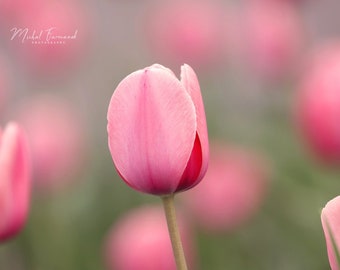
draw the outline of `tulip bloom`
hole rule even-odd
[[[7,125],[2,134],[0,132],[0,241],[4,241],[16,235],[22,228],[26,220],[29,206],[30,182],[30,160],[28,151],[28,147],[24,133],[18,125],[12,123]]]
[[[107,238],[105,248],[105,258],[107,269],[122,270],[132,270],[136,269],[141,270],[176,270],[175,260],[172,255],[171,243],[169,237],[166,225],[166,221],[161,207],[153,206],[143,206],[124,215],[112,228]],[[180,230],[183,240],[184,248],[186,252],[189,264],[193,270],[193,264],[194,252],[190,233],[190,229],[183,216],[179,215]]]
[[[268,170],[266,165],[258,156],[251,152],[219,144],[212,148],[208,171],[204,179],[198,187],[183,194],[183,202],[185,207],[189,210],[188,213],[192,215],[197,224],[202,228],[211,232],[229,231],[234,229],[245,223],[258,211],[262,204],[267,193],[268,185]]]
[[[326,241],[328,256],[330,264],[332,270],[339,270],[340,268],[339,261],[337,261],[337,256],[339,255],[340,241],[340,195],[327,203],[323,209],[321,215],[321,219],[324,232]]]
[[[339,74],[340,66],[340,42],[335,43],[325,46],[318,50],[314,56],[306,71],[301,83],[297,100],[297,115],[299,127],[302,131],[304,137],[310,147],[318,157],[329,163],[336,164],[340,164],[340,78]]]
[[[138,191],[159,195],[171,194],[191,188],[200,182],[207,169],[209,151],[207,129],[204,108],[197,77],[191,67],[187,65],[181,66],[181,77],[179,81],[172,71],[160,65],[154,65],[141,70],[134,72],[126,77],[118,86],[111,99],[108,111],[108,138],[110,151],[117,171],[127,184]]]

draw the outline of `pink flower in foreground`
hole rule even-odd
[[[155,65],[134,72],[125,78],[118,86],[111,99],[108,111],[108,138],[110,151],[115,165],[118,172],[128,185],[137,190],[148,193],[159,195],[169,194],[188,189],[199,183],[206,171],[208,163],[209,147],[204,107],[197,78],[191,67],[184,64],[181,69],[181,80],[178,80],[172,71],[160,65]]]
[[[27,131],[32,147],[32,151],[34,170],[34,181],[36,186],[43,190],[55,190],[66,186],[80,170],[82,163],[83,165],[85,151],[84,130],[81,119],[72,106],[65,100],[53,95],[44,95],[35,97],[30,100],[26,100],[22,107],[19,108],[18,117]]]
[[[117,270],[176,270],[175,261],[173,255],[165,217],[162,207],[152,206],[145,206],[134,210],[125,215],[115,224],[108,236],[105,248],[105,258],[108,269]],[[192,245],[189,228],[182,216],[179,216],[179,224],[180,230],[189,265],[193,270],[193,255]]]
[[[329,163],[340,164],[340,75],[340,42],[320,48],[311,62],[302,80],[297,101],[297,115],[299,127],[302,130],[304,137],[311,148],[318,156]]]
[[[171,1],[160,1],[157,5],[153,5],[148,17],[147,28],[147,34],[152,52],[156,52],[164,60],[177,66],[181,63],[185,62],[196,67],[210,67],[221,61],[226,46],[226,42],[225,38],[227,31],[224,27],[226,23],[226,19],[223,11],[225,7],[214,1],[169,0]]]
[[[241,225],[252,217],[259,209],[265,197],[268,186],[268,171],[263,162],[255,154],[242,150],[229,147],[222,145],[215,145],[211,151],[211,156],[207,173],[200,185],[182,195],[184,204],[192,215],[194,219],[201,227],[210,231],[222,231],[231,230]]]
[[[29,208],[30,186],[30,179],[31,167],[27,143],[25,135],[19,126],[14,123],[8,124],[2,133],[0,129],[0,242],[8,239],[16,235],[22,228],[27,218]]]
[[[324,232],[326,241],[328,256],[330,264],[332,270],[340,270],[339,263],[337,260],[336,251],[339,255],[340,247],[340,195],[327,203],[323,209],[321,215],[321,219]],[[337,251],[333,248],[336,247]]]

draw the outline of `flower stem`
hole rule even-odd
[[[174,202],[174,194],[170,194],[172,195],[163,196],[162,199],[165,213],[169,232],[170,237],[172,245],[174,255],[177,267],[178,270],[187,270],[187,267],[185,258],[182,244],[178,227],[176,216]]]

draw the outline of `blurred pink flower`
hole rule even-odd
[[[21,127],[14,123],[9,123],[2,134],[0,129],[0,242],[15,236],[23,227],[26,221],[29,209],[31,173],[31,162],[26,137]]]
[[[160,65],[154,65],[141,70],[134,72],[126,77],[118,86],[111,99],[108,111],[108,123],[109,147],[115,165],[118,172],[128,185],[139,191],[159,195],[169,194],[188,189],[199,183],[207,170],[209,150],[207,129],[204,108],[198,81],[194,71],[187,65],[181,66],[181,80],[178,80],[172,71]]]
[[[335,42],[318,49],[310,62],[307,66],[306,71],[301,83],[298,94],[296,108],[299,128],[302,130],[304,137],[311,148],[320,158],[330,163],[340,164],[340,72],[340,42]]]
[[[253,153],[220,144],[215,144],[211,150],[211,157],[209,163],[209,168],[205,177],[200,184],[200,185],[182,195],[182,201],[190,214],[201,228],[205,229],[212,232],[216,232],[232,230],[249,220],[259,209],[265,197],[268,187],[268,169],[260,158]]]
[[[227,25],[223,6],[214,1],[169,0],[160,2],[153,6],[151,10],[148,14],[147,29],[147,36],[152,52],[166,62],[177,66],[183,63],[188,63],[196,68],[209,67],[213,66],[222,60],[226,46],[226,35],[228,31],[223,27]]]
[[[298,56],[302,49],[304,37],[302,26],[302,21],[295,7],[291,3],[283,1],[249,1],[239,16],[239,53],[241,54],[246,65],[250,67],[250,72],[255,73],[256,75],[264,78],[273,79],[279,78],[286,74],[295,70],[298,63]]]
[[[340,239],[340,195],[327,203],[323,209],[321,215],[321,219],[324,232],[326,241],[327,247],[328,256],[330,264],[332,270],[339,270],[339,261],[338,263],[337,258],[336,251],[339,255]],[[333,237],[334,242],[335,243],[331,242]],[[335,251],[334,244],[337,250]]]
[[[34,170],[34,181],[36,186],[41,189],[54,190],[66,186],[75,176],[80,170],[85,160],[85,131],[80,117],[70,104],[65,100],[59,97],[45,94],[40,96],[35,97],[30,100],[25,100],[25,103],[18,110],[18,118],[26,129],[32,146],[32,150]]]
[[[175,270],[176,267],[164,213],[162,207],[152,206],[143,206],[128,213],[117,222],[111,230],[108,236],[105,248],[105,257],[107,269],[118,270]],[[194,269],[193,266],[194,250],[189,228],[183,216],[179,216],[179,227],[187,259],[190,269]]]
[[[90,28],[90,19],[84,8],[84,4],[80,1],[62,1],[35,1],[36,9],[29,8],[24,12],[12,27],[9,34],[11,45],[17,57],[27,70],[38,75],[47,75],[51,74],[54,76],[61,74],[66,74],[79,63],[90,42],[89,38]]]

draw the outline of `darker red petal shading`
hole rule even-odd
[[[198,179],[202,166],[202,159],[203,161],[201,143],[199,139],[197,132],[196,134],[195,140],[192,152],[185,170],[180,181],[176,191],[183,191],[188,189],[194,186],[199,183],[200,179]]]

